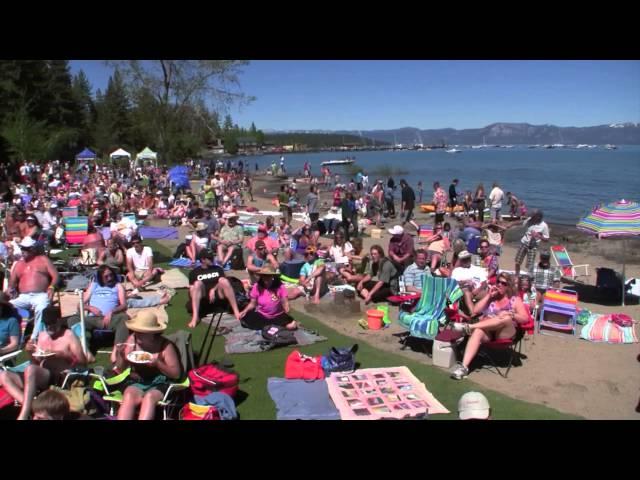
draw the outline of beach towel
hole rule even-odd
[[[163,273],[161,279],[161,283],[150,285],[147,289],[154,290],[160,290],[164,286],[173,289],[189,288],[189,281],[187,276],[178,268],[168,270]]]
[[[429,415],[450,413],[427,389],[424,383],[420,382],[406,366],[396,367],[360,369],[352,373],[335,372],[325,379],[331,397],[343,420],[376,420],[386,418],[390,419],[417,418]]]
[[[428,339],[433,340],[438,333],[439,327],[446,319],[445,310],[449,301],[452,304],[456,302],[463,296],[463,292],[459,287],[457,281],[449,278],[437,277],[425,277],[423,279],[423,289],[419,303],[414,312],[409,312],[401,311],[399,317],[399,322],[401,326],[409,330],[413,337]]]
[[[622,327],[611,321],[611,315],[601,315],[593,318],[582,328],[580,338],[593,342],[604,342],[612,344],[623,344],[638,343],[638,338],[635,329],[635,325],[630,327]]]
[[[185,268],[196,267],[200,266],[200,261],[198,260],[197,259],[194,265],[189,258],[186,258],[182,257],[184,258],[180,258],[172,260],[169,264],[171,266],[180,267]]]
[[[340,420],[340,414],[329,395],[327,384],[323,379],[310,382],[303,380],[291,380],[272,377],[268,379],[267,389],[276,407],[276,420]]]
[[[138,230],[139,235],[145,240],[152,239],[177,240],[179,237],[178,230],[173,227],[163,227],[141,226]],[[107,241],[111,236],[110,227],[103,227],[101,231],[103,238]]]

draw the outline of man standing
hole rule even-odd
[[[540,259],[538,264],[533,271],[533,285],[536,291],[536,300],[539,305],[542,301],[542,298],[545,292],[550,288],[560,289],[561,273],[559,269],[550,265],[550,252],[544,251],[539,254]]]
[[[312,185],[310,189],[309,193],[306,198],[306,204],[307,212],[309,215],[311,222],[317,221],[319,217],[318,202],[318,196],[316,192],[316,187]]]
[[[443,223],[447,205],[447,196],[443,189],[440,186],[439,182],[434,182],[433,186],[434,192],[432,202],[435,207],[435,216],[434,225]]]
[[[413,211],[415,207],[415,195],[414,191],[403,178],[400,182],[401,189],[401,217],[406,211],[406,216],[402,224],[403,228],[408,221],[417,231],[419,231],[419,227],[413,219]]]
[[[23,258],[16,263],[11,272],[9,280],[9,292],[10,296],[18,295],[10,301],[14,307],[28,310],[33,309],[35,314],[34,327],[31,340],[36,340],[42,328],[42,313],[50,304],[53,298],[55,286],[59,278],[57,270],[47,256],[40,254],[36,247],[36,242],[30,237],[25,237],[19,244]]]
[[[494,182],[492,190],[489,197],[491,205],[490,210],[492,220],[500,220],[500,214],[503,200],[504,196],[504,192],[500,188],[497,182]]]
[[[211,182],[211,186],[213,187],[215,198],[215,208],[219,208],[224,192],[224,180],[220,178],[220,176],[217,172]]]
[[[451,211],[450,216],[454,216],[454,209],[457,205],[457,200],[458,194],[456,190],[456,188],[458,184],[458,178],[454,179],[449,187],[449,205],[451,209]]]
[[[389,251],[389,257],[399,273],[403,272],[405,268],[413,262],[414,254],[414,245],[413,238],[405,232],[402,226],[397,225],[387,231],[392,235],[392,237],[389,242],[388,253]]]

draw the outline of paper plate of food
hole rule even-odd
[[[33,354],[34,357],[44,358],[54,356],[55,354],[55,352],[44,350],[37,349]]]
[[[142,364],[146,364],[151,363],[153,357],[151,353],[143,351],[134,351],[127,354],[127,358],[131,363]]]

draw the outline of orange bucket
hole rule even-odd
[[[383,325],[384,312],[376,309],[367,310],[367,321],[369,329],[373,330],[377,330],[382,329]]]

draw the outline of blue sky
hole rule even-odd
[[[288,129],[362,130],[398,128],[408,126],[423,128],[479,128],[495,122],[520,122],[566,126],[588,126],[618,122],[640,122],[640,61],[347,61],[253,61],[244,69],[240,79],[243,92],[258,98],[248,106],[230,111],[235,123],[248,127],[253,120],[258,128],[283,130]],[[72,73],[82,68],[95,88],[105,89],[111,71],[101,61],[71,61]]]

